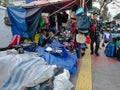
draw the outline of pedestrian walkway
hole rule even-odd
[[[110,58],[105,56],[104,53],[104,48],[102,48],[99,50],[100,56],[96,56],[94,53],[94,55],[90,55],[90,49],[87,49],[85,56],[81,59],[81,63],[80,68],[78,75],[78,78],[76,82],[75,90],[120,90],[120,62],[115,58]]]
[[[89,47],[86,51],[86,53],[84,57],[83,56],[82,60],[79,73],[78,78],[76,85],[75,90],[92,90],[92,73],[91,69],[92,71],[91,64],[91,59],[90,50]]]
[[[100,50],[100,56],[98,57],[94,55],[92,55],[92,74],[93,76],[92,75],[93,79],[93,90],[120,90],[120,62],[115,58],[110,58],[105,56],[103,52],[105,50],[101,49],[103,50]]]

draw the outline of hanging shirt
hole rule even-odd
[[[40,39],[40,45],[42,45],[44,41],[45,37],[45,35],[43,34],[41,34]]]

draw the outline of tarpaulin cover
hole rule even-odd
[[[37,29],[41,15],[41,7],[28,9],[21,8],[15,7],[7,7],[8,14],[12,23],[12,29],[13,35],[16,35],[17,34],[21,36],[22,37],[29,38],[33,38]]]
[[[52,13],[64,7],[65,5],[66,7],[63,9],[62,10],[76,9],[75,8],[80,6],[80,0],[66,0],[53,2],[49,2],[52,0],[40,0],[38,1],[34,1],[25,5],[22,5],[22,7],[27,8],[31,8],[37,5],[38,6],[42,5],[44,8],[43,7],[43,12],[47,12]],[[66,6],[67,4],[68,6]],[[69,4],[70,5],[68,5],[68,4]]]
[[[43,57],[48,64],[50,64],[60,66],[68,70],[69,70],[70,74],[72,74],[76,73],[77,69],[77,65],[76,64],[78,59],[76,55],[68,53],[67,52],[66,56],[62,56],[57,54],[56,55],[49,52],[46,52],[45,48],[41,47],[38,47],[36,50],[36,52],[41,52],[41,57]],[[52,46],[57,48],[57,46],[60,46],[58,48],[61,47],[59,43],[57,44],[50,44],[55,46]],[[63,45],[62,46],[63,48]]]
[[[54,65],[47,65],[47,64],[44,60],[44,59],[40,57],[36,57],[26,54],[17,55],[11,54],[13,55],[4,55],[0,57],[0,90],[24,90],[26,86],[27,87],[33,87],[47,80],[53,76],[54,74],[54,69],[57,67]],[[1,52],[0,54],[2,54]]]

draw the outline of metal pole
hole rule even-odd
[[[58,29],[58,24],[57,13],[55,16],[56,28],[57,31]]]
[[[56,11],[49,15],[49,18],[51,16],[64,9],[70,5],[71,5],[75,2],[77,1],[76,0],[72,1],[72,2],[68,4]]]
[[[84,6],[85,0],[82,0],[82,6],[84,9]]]

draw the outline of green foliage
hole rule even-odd
[[[119,19],[120,19],[120,13],[118,14],[114,17],[114,20]]]
[[[93,13],[96,12],[94,13],[98,13],[100,9],[98,8],[93,6],[92,9]]]
[[[5,7],[9,4],[6,3],[3,3],[2,6]]]
[[[102,12],[103,15],[105,20],[108,20],[108,16],[107,12],[108,14],[108,9],[107,5],[108,4],[104,5]]]

